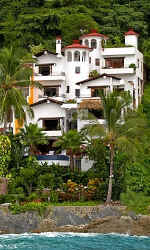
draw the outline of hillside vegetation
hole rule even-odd
[[[3,47],[9,45],[17,45],[17,46],[29,49],[30,45],[38,45],[41,43],[45,48],[54,49],[55,45],[55,39],[56,35],[62,35],[63,39],[63,45],[71,43],[72,39],[76,38],[80,35],[87,32],[92,28],[96,28],[100,32],[108,35],[113,43],[119,43],[123,42],[124,33],[130,28],[134,28],[136,32],[140,33],[140,47],[144,52],[146,56],[146,61],[149,61],[150,40],[149,36],[150,26],[149,20],[150,14],[150,4],[149,0],[73,0],[33,0],[35,1],[27,0],[0,0],[0,46]]]

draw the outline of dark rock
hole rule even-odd
[[[39,217],[37,213],[33,212],[29,212],[18,214],[12,215],[14,214],[9,213],[6,215],[1,209],[0,212],[0,231],[6,231],[9,233],[21,233],[30,232],[35,228],[38,226],[39,221]]]
[[[94,211],[91,215],[91,219],[97,218],[101,218],[109,216],[120,216],[122,215],[121,211],[120,211],[116,208],[108,206],[108,207],[103,208],[103,209],[98,212],[95,213]]]
[[[87,217],[89,216],[81,217],[80,217],[70,212],[66,211],[65,210],[64,208],[60,207],[55,207],[54,212],[53,210],[52,220],[53,218],[56,222],[56,226],[73,225],[77,225],[86,224],[91,220]]]
[[[134,211],[130,211],[128,212],[128,216],[130,216],[133,220],[137,220],[138,218],[138,217]]]

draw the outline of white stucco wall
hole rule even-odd
[[[28,117],[27,116],[27,120],[28,125],[30,122],[34,123],[38,123],[39,127],[43,126],[42,125],[42,121],[38,119],[42,118],[46,118],[65,117],[65,112],[60,106],[62,105],[57,104],[50,102],[52,103],[45,103],[38,105],[32,107],[32,108],[34,112],[34,117],[35,118],[31,119]]]
[[[54,75],[58,75],[62,72],[64,72],[64,58],[63,56],[61,57],[60,58],[55,55],[51,54],[47,54],[49,53],[45,54],[44,54],[40,56],[37,58],[37,62],[34,65],[34,71],[35,73],[39,73],[39,69],[38,64],[53,64],[51,63],[57,64],[53,66],[53,73]]]
[[[73,99],[75,96],[75,89],[79,89],[79,87],[74,83],[87,79],[89,76],[89,51],[88,49],[70,48],[71,49],[66,49],[65,54],[65,64],[66,82],[66,86],[69,86],[69,93],[66,93],[66,94],[69,99]],[[81,52],[80,53],[80,61],[74,61],[74,55],[75,51]],[[67,61],[67,53],[70,52],[72,53],[72,61]],[[85,52],[86,52],[86,56],[85,61],[82,61],[82,53]],[[80,73],[76,73],[75,70],[76,67],[80,67]]]
[[[125,38],[125,44],[127,45],[131,45],[135,47],[136,48],[138,48],[138,39],[136,35],[126,35]]]
[[[96,87],[101,86],[105,86],[103,87],[109,86],[111,90],[113,87],[113,85],[119,85],[121,84],[120,80],[114,79],[110,77],[105,77],[104,75],[104,77],[96,79],[97,80],[93,80],[83,83],[80,84],[80,97],[83,98],[87,97],[91,97],[91,89],[90,87],[94,86]]]

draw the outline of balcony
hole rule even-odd
[[[106,69],[101,69],[100,72],[100,74],[116,75],[125,74],[134,74],[135,72],[134,68],[104,68]]]
[[[49,164],[47,165],[57,164],[61,166],[68,166],[70,161],[69,162],[69,157],[65,155],[38,155],[37,158],[37,160],[41,163],[47,162]]]
[[[104,119],[100,119],[92,120],[86,119],[88,120],[79,120],[78,123],[78,131],[79,131],[88,125],[93,125],[98,124],[105,125],[105,120]]]
[[[51,80],[56,81],[63,80],[63,81],[65,80],[65,76],[64,72],[57,72],[59,73],[55,72],[53,73],[48,75],[44,75],[35,73],[34,76],[34,81],[49,81]]]
[[[60,130],[55,130],[53,131],[42,131],[47,135],[45,136],[52,137],[57,137],[62,136],[62,131]]]

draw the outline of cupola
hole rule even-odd
[[[125,45],[127,45],[128,47],[128,45],[138,48],[138,38],[139,34],[134,31],[133,29],[129,29],[129,31],[125,33]]]

